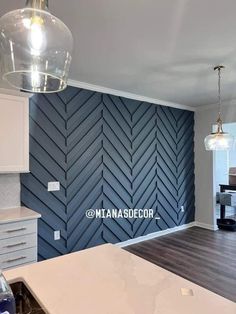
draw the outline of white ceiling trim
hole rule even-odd
[[[216,103],[212,104],[204,105],[202,106],[196,107],[195,111],[203,111],[213,109],[215,109],[213,108],[217,109],[219,105],[219,103]],[[235,98],[229,101],[222,101],[222,106],[235,106],[235,110],[236,108],[236,100]]]
[[[95,91],[102,93],[109,94],[113,95],[127,98],[144,102],[166,106],[175,108],[180,109],[192,111],[196,111],[196,108],[189,106],[188,106],[181,104],[170,102],[163,100],[148,97],[135,94],[118,90],[113,89],[101,86],[75,80],[70,80],[69,78],[68,83],[68,85],[84,89]]]

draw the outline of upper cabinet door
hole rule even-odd
[[[13,172],[18,173],[25,172],[29,172],[29,98],[16,96],[0,94],[0,173],[9,173]]]

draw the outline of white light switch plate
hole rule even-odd
[[[60,189],[60,182],[54,181],[56,182],[48,182],[48,191],[50,192],[55,191],[59,191]]]
[[[54,240],[60,240],[60,230],[56,230],[58,231],[54,231]]]

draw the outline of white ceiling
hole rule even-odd
[[[224,64],[226,68],[223,73],[222,91],[224,100],[230,101],[236,97],[236,0],[106,0],[49,0],[50,11],[64,21],[73,32],[75,43],[74,54],[70,74],[71,79],[98,85],[145,96],[191,106],[200,106],[217,102],[217,77],[213,70],[213,65]],[[1,0],[0,14],[24,6],[24,0]]]

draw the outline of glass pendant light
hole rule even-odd
[[[73,38],[71,33],[67,26],[60,20],[48,12],[48,0],[27,0],[25,8],[12,11],[6,14],[0,18],[0,47],[1,57],[3,64],[3,79],[7,81],[12,86],[25,91],[36,93],[47,93],[60,91],[66,88],[70,64],[73,44]]]
[[[217,130],[206,137],[204,141],[206,150],[229,150],[233,148],[234,142],[234,137],[228,133],[224,132],[223,129],[222,124],[223,124],[221,116],[221,69],[225,68],[223,66],[217,66],[213,69],[218,71],[218,91],[219,109],[218,118],[216,122],[217,122]]]

